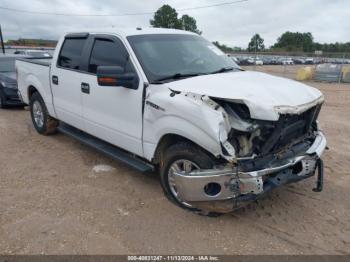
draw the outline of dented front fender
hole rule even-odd
[[[165,134],[176,134],[184,137],[194,142],[212,154],[217,157],[222,156],[232,161],[235,152],[233,146],[227,143],[228,134],[231,128],[227,115],[224,109],[208,97],[190,93],[176,93],[160,85],[150,85],[147,90],[144,114],[144,132],[143,136],[144,146],[144,154],[147,159],[152,159],[158,143]],[[225,155],[222,150],[223,146],[230,153]]]

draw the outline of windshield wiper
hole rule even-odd
[[[212,72],[209,74],[213,74],[222,73],[235,70],[235,68],[233,67],[224,67],[220,69]]]
[[[225,67],[218,70],[208,73],[177,73],[172,75],[157,79],[152,83],[157,84],[164,82],[162,81],[171,80],[175,80],[183,78],[192,77],[203,75],[213,74],[222,73],[235,70],[237,68],[231,67]]]
[[[185,74],[181,73],[177,73],[175,74],[161,78],[157,79],[153,82],[158,83],[168,80],[174,80],[182,78],[192,77],[202,75],[199,73],[187,73]]]

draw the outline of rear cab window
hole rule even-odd
[[[58,59],[57,64],[59,67],[76,70],[80,70],[81,62],[81,57],[86,40],[86,38],[66,38],[62,46]]]

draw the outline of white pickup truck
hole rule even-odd
[[[323,183],[323,166],[321,156],[326,147],[326,139],[318,127],[317,118],[324,98],[320,91],[298,82],[262,73],[241,70],[233,61],[210,42],[195,34],[177,30],[151,28],[147,29],[137,29],[68,33],[60,39],[51,63],[47,63],[23,60],[17,61],[18,85],[22,100],[29,105],[34,126],[40,134],[49,135],[57,129],[103,152],[144,172],[155,170],[159,171],[161,184],[167,197],[181,207],[207,215],[229,212],[248,202],[257,200],[276,187],[308,178],[317,173],[317,182],[314,191],[321,191]]]

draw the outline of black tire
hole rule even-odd
[[[169,181],[169,169],[173,163],[179,160],[188,160],[196,164],[199,168],[204,169],[209,169],[213,167],[215,163],[213,159],[203,150],[194,144],[189,142],[180,142],[169,147],[165,152],[162,157],[160,168],[160,180],[165,196],[172,202],[178,206],[182,208],[196,213],[202,215],[215,217],[221,214],[219,213],[209,211],[201,210],[197,208],[185,205],[176,198],[172,192],[170,188]]]
[[[33,124],[35,128],[38,133],[44,135],[48,135],[52,134],[56,132],[56,129],[59,124],[58,120],[57,120],[53,118],[49,115],[45,104],[43,99],[39,93],[35,92],[31,97],[29,107],[30,105],[30,111]],[[41,107],[43,114],[43,123],[42,125],[38,125],[34,118],[33,106],[35,103],[39,103]]]
[[[7,108],[6,101],[5,97],[2,91],[0,89],[0,108],[2,109]]]

